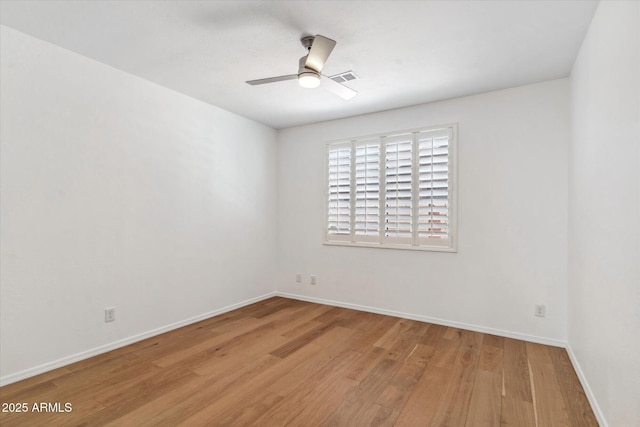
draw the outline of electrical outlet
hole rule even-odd
[[[546,311],[545,305],[536,305],[535,308],[535,316],[540,317],[545,317]]]
[[[105,309],[105,322],[110,322],[115,321],[115,307],[110,307]]]
[[[312,276],[314,275],[310,276],[310,284],[312,285],[316,285],[316,276]]]
[[[296,282],[298,283],[302,283],[302,274],[298,273],[296,275]]]

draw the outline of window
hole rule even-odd
[[[325,243],[347,245],[446,251],[456,251],[455,172],[456,124],[438,127],[342,141],[327,144],[326,162],[327,182]]]

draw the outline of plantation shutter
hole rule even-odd
[[[456,252],[455,194],[454,190],[456,141],[457,127],[453,124],[427,130],[404,131],[377,137],[364,137],[347,141],[334,142],[326,144],[327,200],[325,242],[345,245],[415,249]]]
[[[334,240],[340,240],[349,241],[351,233],[351,147],[349,143],[329,148],[327,161],[328,171],[328,189],[327,234]]]
[[[451,206],[449,198],[450,191],[450,177],[449,152],[451,135],[449,128],[435,131],[420,132],[417,139],[418,149],[418,208],[417,219],[418,225],[417,236],[418,244],[440,246],[450,246],[451,235],[450,230],[450,216]]]
[[[380,228],[380,146],[379,139],[365,141],[360,141],[356,143],[354,148],[355,154],[355,224],[354,228],[355,234],[355,241],[371,242],[375,242],[379,241]]]
[[[384,163],[385,169],[384,185],[385,189],[384,193],[385,241],[391,243],[412,243],[412,165],[413,139],[412,134],[404,134],[385,138],[383,143],[385,159]]]

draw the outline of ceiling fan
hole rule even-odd
[[[319,86],[322,80],[323,87],[346,100],[348,100],[356,96],[357,92],[325,75],[320,74],[329,56],[336,45],[336,41],[320,35],[315,36],[306,36],[301,39],[302,45],[308,50],[308,54],[299,59],[299,69],[297,74],[293,74],[261,79],[246,81],[249,85],[258,85],[288,80],[297,79],[300,86],[307,88],[315,88]]]

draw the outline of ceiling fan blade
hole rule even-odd
[[[258,85],[277,82],[281,81],[297,79],[298,78],[297,74],[293,74],[289,75],[286,75],[268,78],[267,78],[248,81],[245,82],[251,85]]]
[[[316,35],[311,46],[305,65],[306,68],[309,68],[320,73],[327,59],[336,45],[336,41],[333,40],[320,35]]]
[[[345,100],[349,100],[356,96],[358,92],[340,83],[336,82],[329,77],[322,75],[322,84],[326,89],[339,96]]]

